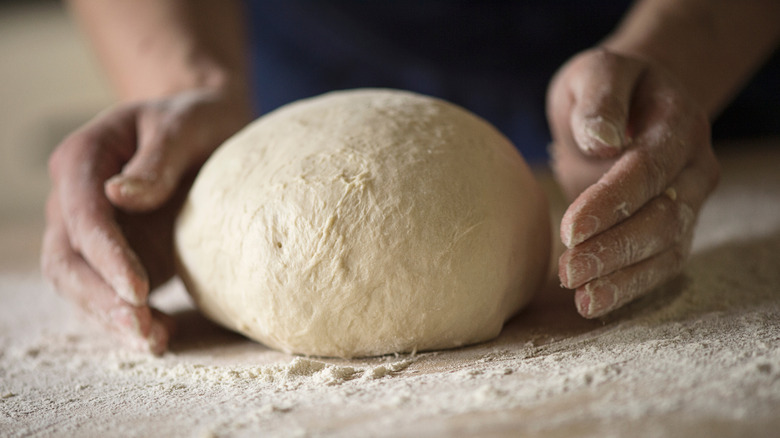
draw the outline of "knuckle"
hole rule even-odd
[[[596,69],[600,66],[607,65],[611,65],[615,63],[619,57],[608,49],[602,46],[598,46],[582,52],[572,58],[567,64],[566,70],[569,71],[581,73]]]
[[[657,211],[660,211],[659,223],[667,224],[664,228],[671,237],[671,242],[676,243],[683,242],[691,232],[696,219],[696,211],[683,200],[679,199],[674,200],[663,194],[656,198]]]
[[[65,164],[69,158],[83,143],[82,135],[79,133],[73,133],[64,139],[56,148],[49,157],[48,162],[48,170],[51,177],[56,178],[60,173],[61,169]]]
[[[642,245],[642,244],[636,235],[624,235],[615,241],[614,247],[615,259],[620,266],[624,266],[632,264],[638,261],[642,260],[649,255],[645,253],[650,249],[649,245]]]
[[[672,240],[674,242],[678,242],[682,237],[686,228],[686,223],[685,218],[682,212],[683,208],[683,204],[681,202],[673,200],[667,196],[662,194],[656,198],[657,208],[660,213],[659,223],[666,224],[666,230],[671,230]]]
[[[679,270],[685,262],[686,256],[684,252],[680,246],[676,246],[671,253],[671,264],[674,270]]]
[[[665,90],[662,96],[669,105],[671,110],[677,115],[683,115],[688,114],[692,121],[697,125],[700,119],[699,115],[700,111],[690,111],[690,100],[676,88],[670,88]]]
[[[63,281],[63,276],[68,274],[70,270],[67,257],[60,252],[53,248],[51,244],[45,241],[41,257],[41,272],[44,278],[51,283],[58,292],[62,293]]]
[[[49,253],[47,245],[44,242],[44,247],[41,256],[41,271],[44,277],[50,280],[54,279],[56,275],[56,270],[54,265],[53,256]]]
[[[686,204],[678,203],[675,207],[676,211],[677,229],[677,234],[675,240],[677,242],[683,242],[690,234],[696,219],[696,214],[692,208]]]
[[[692,121],[692,130],[695,135],[699,138],[703,140],[703,143],[708,144],[710,143],[711,129],[711,124],[709,118],[705,112],[700,109],[691,112],[693,120]]]
[[[77,251],[83,250],[85,245],[86,235],[90,232],[93,227],[88,223],[87,213],[83,211],[74,211],[69,215],[69,219],[65,222],[69,242],[72,248]]]
[[[66,169],[74,166],[83,164],[83,161],[90,148],[100,143],[99,140],[94,133],[82,129],[68,135],[55,149],[50,156],[48,162],[48,170],[53,179],[59,178]]]
[[[640,174],[645,176],[642,180],[645,186],[645,197],[649,198],[657,195],[663,188],[667,179],[668,164],[664,158],[663,153],[653,152],[645,148],[638,148],[636,151],[638,158]]]
[[[690,250],[690,244],[684,241],[675,246],[671,251],[671,255],[672,261],[671,260],[672,268],[676,271],[681,270],[687,261]]]
[[[690,142],[689,144],[694,146],[691,152],[701,152],[702,149],[710,151],[712,150],[711,143],[711,124],[708,116],[703,110],[699,109],[688,110],[690,119],[690,123],[688,127],[689,132],[687,136]]]
[[[51,153],[48,159],[47,166],[49,176],[54,180],[59,174],[59,170],[60,164],[62,160],[62,145],[60,145]]]
[[[603,47],[598,47],[588,52],[588,56],[586,58],[586,67],[590,69],[594,69],[601,65],[606,65],[611,64],[613,59],[613,55],[607,49]]]
[[[721,176],[721,167],[711,148],[708,148],[708,153],[706,154],[707,166],[706,164],[707,173],[709,177],[707,184],[708,193],[712,193],[719,183]]]
[[[590,60],[595,63],[602,64],[608,64],[610,65],[619,62],[622,57],[609,49],[603,46],[599,46],[592,49],[587,52],[590,56]]]

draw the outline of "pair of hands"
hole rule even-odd
[[[562,285],[575,290],[577,308],[584,317],[598,317],[636,298],[679,272],[688,252],[698,211],[717,180],[717,164],[710,147],[708,118],[673,80],[652,64],[597,49],[580,54],[560,69],[549,89],[548,115],[553,133],[553,167],[565,193],[574,200],[563,219],[560,236],[568,248],[559,261]],[[53,187],[47,205],[47,224],[43,249],[43,270],[59,292],[99,319],[130,345],[156,353],[164,352],[173,327],[169,318],[147,305],[149,291],[174,275],[172,228],[176,213],[196,171],[219,144],[250,120],[250,111],[244,102],[218,90],[198,90],[163,99],[122,105],[105,112],[65,140],[50,158]]]

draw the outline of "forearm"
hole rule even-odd
[[[244,43],[244,26],[240,2],[233,0],[216,1],[206,0],[69,0],[70,7],[85,30],[121,99],[130,100],[160,97],[195,88],[221,87],[246,94],[248,83]]]
[[[780,3],[776,0],[749,0],[741,1],[719,0],[640,0],[631,10],[615,33],[606,40],[604,45],[617,52],[636,56],[656,62],[668,70],[711,117],[715,117],[753,73],[772,52],[780,40]]]

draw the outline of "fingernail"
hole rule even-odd
[[[563,242],[566,247],[570,249],[583,242],[594,235],[598,230],[600,225],[600,221],[597,217],[590,215],[586,215],[575,221],[570,222],[562,234]]]
[[[584,317],[588,317],[589,313],[590,303],[591,298],[587,292],[583,292],[585,293],[580,293],[575,296],[575,304],[577,308],[578,313]]]
[[[588,318],[596,318],[604,315],[614,309],[616,302],[616,295],[617,291],[612,283],[596,279],[584,286],[584,294],[580,297],[583,302],[578,302],[578,309],[582,315]]]
[[[585,122],[585,130],[588,135],[608,147],[620,149],[624,143],[621,132],[616,125],[600,116],[588,119]]]
[[[119,278],[113,281],[113,287],[117,295],[123,300],[133,305],[138,306],[144,304],[144,300],[140,298],[138,292],[132,287],[130,283],[123,279]]]
[[[597,256],[591,253],[579,254],[571,258],[565,266],[565,270],[566,280],[564,285],[569,288],[574,288],[590,280],[599,276],[603,269],[603,264]]]
[[[119,184],[119,194],[124,197],[137,196],[138,194],[143,192],[147,184],[144,182],[136,179],[132,179],[124,178]]]

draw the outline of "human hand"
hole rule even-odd
[[[62,142],[51,156],[49,164],[53,186],[47,202],[47,222],[42,251],[42,266],[44,274],[61,294],[71,300],[118,336],[126,345],[159,354],[166,350],[172,327],[170,318],[149,306],[147,300],[150,291],[174,275],[172,240],[173,223],[183,196],[189,188],[191,177],[218,145],[249,121],[250,109],[243,97],[232,97],[226,92],[205,89],[192,91],[161,99],[119,105],[102,113]]]
[[[660,67],[651,62],[624,56],[599,48],[581,53],[564,65],[552,81],[548,93],[548,117],[554,139],[552,149],[554,172],[565,193],[572,202],[562,219],[561,238],[567,249],[559,259],[559,276],[563,287],[575,289],[575,303],[580,314],[588,318],[599,317],[641,296],[679,273],[689,253],[695,224],[700,208],[717,183],[719,168],[710,144],[710,126],[706,114],[676,81]]]

